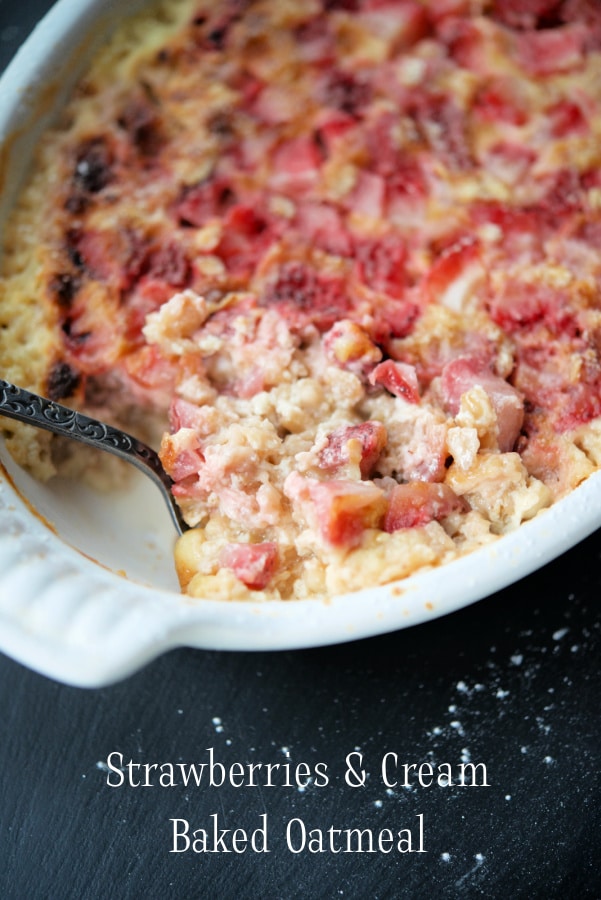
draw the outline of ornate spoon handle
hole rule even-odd
[[[181,534],[190,527],[184,521],[179,508],[171,492],[173,482],[163,468],[157,453],[150,447],[127,433],[81,413],[0,379],[0,414],[78,441],[111,453],[131,463],[151,478],[163,494],[177,530]]]

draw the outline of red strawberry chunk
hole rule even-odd
[[[199,429],[204,423],[204,414],[202,409],[195,404],[176,396],[172,401],[169,413],[169,422],[171,433],[177,432],[181,428]]]
[[[324,542],[330,546],[342,549],[351,549],[359,545],[366,529],[379,527],[386,508],[386,502],[383,492],[370,482],[359,482],[340,480],[321,482],[303,477],[298,472],[292,472],[287,478],[284,485],[285,492],[313,528],[317,530]]]
[[[356,185],[347,198],[347,204],[351,212],[375,219],[381,219],[384,210],[386,195],[386,182],[380,175],[365,171],[359,173]]]
[[[416,96],[410,105],[409,112],[413,117],[420,133],[432,149],[451,170],[467,170],[474,164],[468,138],[465,114],[455,101],[443,93],[416,92]]]
[[[188,284],[191,268],[183,248],[175,242],[168,242],[153,249],[148,255],[145,265],[145,276],[149,279],[161,281],[175,288],[182,288]]]
[[[205,461],[201,450],[199,438],[194,430],[189,428],[182,428],[174,434],[167,437],[162,442],[160,454],[163,466],[175,483],[181,482],[192,476],[197,476]]]
[[[327,76],[319,92],[320,98],[324,104],[352,117],[358,116],[363,108],[371,99],[371,87],[367,81],[361,80],[352,74],[337,69],[328,72]]]
[[[307,264],[295,261],[286,263],[279,267],[273,279],[268,283],[260,301],[262,305],[276,308],[293,329],[301,330],[312,323],[319,331],[326,331],[338,321],[346,317],[351,302],[346,287],[345,280],[341,277],[319,272]]]
[[[494,176],[512,187],[519,184],[520,180],[526,175],[531,165],[536,161],[537,157],[535,152],[522,144],[508,141],[502,141],[490,147],[484,155],[484,163],[488,171]]]
[[[406,271],[407,251],[403,239],[390,234],[380,239],[365,240],[356,244],[356,268],[358,276],[362,282],[376,292],[383,293],[396,298],[401,298],[407,285],[407,275]],[[370,176],[374,178],[383,181],[379,176]]]
[[[356,125],[355,119],[347,114],[334,110],[325,108],[317,115],[316,124],[315,138],[322,152],[326,158],[331,155],[339,141],[349,134]]]
[[[295,223],[309,245],[333,254],[343,256],[349,255],[351,251],[351,239],[340,214],[335,207],[325,203],[305,203],[299,205]]]
[[[573,70],[583,65],[587,38],[587,27],[581,23],[576,23],[557,28],[523,32],[515,36],[516,55],[520,65],[531,75],[542,76]]]
[[[466,357],[459,357],[444,366],[441,377],[441,389],[445,406],[454,416],[459,412],[461,397],[468,391],[477,386],[481,387],[488,396],[497,416],[498,442],[499,448],[503,453],[512,450],[519,435],[524,420],[524,406],[522,396],[502,378],[494,374],[487,368],[483,368],[479,360]]]
[[[528,111],[525,98],[520,95],[518,85],[512,80],[496,76],[488,79],[484,86],[478,90],[474,102],[474,112],[484,120],[490,122],[503,122],[514,125],[522,125],[526,123],[528,116]]]
[[[566,0],[561,6],[561,17],[563,21],[567,23],[574,22],[580,22],[585,24],[587,31],[586,43],[589,50],[598,50],[601,46],[601,7],[598,0]]]
[[[256,544],[230,543],[223,548],[219,557],[220,566],[230,569],[239,580],[252,590],[261,590],[267,586],[271,579],[277,566],[278,556],[278,548],[275,542],[264,542]]]
[[[420,400],[419,388],[417,374],[414,366],[402,362],[398,362],[388,359],[376,366],[369,375],[369,382],[373,385],[380,385],[384,387],[395,396],[414,404],[418,404]]]
[[[273,240],[274,233],[266,219],[250,206],[238,204],[230,209],[224,219],[223,235],[215,251],[225,263],[229,271],[237,275],[249,275],[255,268],[259,260]]]
[[[350,442],[356,442],[359,446],[359,465],[362,478],[369,478],[387,442],[387,432],[383,424],[377,421],[369,421],[356,425],[342,426],[328,435],[326,446],[319,452],[319,466],[323,469],[333,471],[344,468],[355,454],[349,446]]]
[[[153,403],[168,405],[173,394],[176,377],[176,368],[172,360],[167,359],[156,346],[142,345],[135,352],[128,354],[124,361],[124,370],[128,378],[132,380],[133,395],[146,394],[145,403],[151,396]]]
[[[285,192],[303,191],[311,187],[316,181],[322,160],[317,144],[312,137],[301,136],[284,142],[276,149],[273,160],[273,172],[271,180],[271,185],[274,190]]]
[[[434,520],[440,520],[455,511],[465,509],[465,502],[455,494],[449,486],[441,483],[419,482],[412,482],[407,484],[399,484],[394,487],[390,495],[388,508],[384,521],[384,530],[390,533],[405,528],[421,527]]]
[[[573,135],[582,135],[588,132],[588,123],[582,108],[579,104],[564,98],[546,111],[550,121],[552,133],[554,137],[567,137]]]
[[[302,24],[295,30],[296,46],[299,55],[303,62],[313,64],[329,64],[335,57],[335,39],[330,29],[328,19],[323,16],[317,15]]]
[[[479,256],[479,247],[477,242],[468,236],[458,240],[443,250],[430,269],[423,283],[424,298],[429,302],[441,302],[453,306],[453,287],[458,284],[459,280],[468,274],[468,270],[478,264]]]
[[[448,16],[443,19],[439,27],[439,34],[449,48],[449,54],[459,66],[479,74],[489,72],[488,42],[482,29],[476,22],[453,16]]]
[[[539,324],[543,325],[555,336],[575,336],[578,330],[578,325],[574,312],[570,307],[569,297],[566,292],[541,284],[530,284],[510,279],[503,291],[494,295],[490,302],[490,317],[507,332],[514,334],[524,329],[530,329]]]

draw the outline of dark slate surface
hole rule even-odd
[[[393,635],[332,648],[273,654],[227,654],[184,650],[168,654],[122,684],[88,692],[56,684],[0,656],[0,898],[50,898],[376,898],[485,897],[573,898],[601,897],[600,670],[601,629],[599,536],[595,536],[519,584],[450,617]],[[5,64],[49,2],[0,2],[0,63]],[[450,765],[455,780],[468,762],[486,765],[488,786],[401,785],[404,765],[429,764],[435,773]],[[229,829],[218,853],[173,852],[172,819],[186,820],[193,829]],[[172,766],[209,763],[211,747],[217,779],[220,764],[235,783],[241,771],[244,785],[207,785],[208,764],[199,784],[160,785]],[[402,853],[377,850],[378,836],[410,829],[417,852],[419,815],[423,817],[423,852]],[[267,852],[256,834],[256,851],[232,852],[231,831],[243,828],[249,836],[266,822]],[[371,830],[376,852],[346,852],[346,829]],[[148,775],[154,786],[128,785],[129,760],[138,766],[158,764]],[[387,769],[389,788],[383,781],[381,767],[386,754],[396,754],[399,767]],[[363,786],[351,786],[348,755],[365,777]],[[107,765],[119,759],[126,768],[122,776]],[[329,847],[329,829],[342,832]],[[250,785],[249,764],[258,764],[253,781]],[[305,849],[300,849],[302,827],[307,835]],[[274,767],[269,787],[265,767]],[[144,770],[131,768],[134,782]]]

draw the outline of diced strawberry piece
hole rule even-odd
[[[252,590],[262,590],[268,585],[276,569],[278,560],[278,548],[275,542],[264,542],[255,544],[231,543],[226,545],[222,550],[219,557],[220,566],[230,569],[239,580]]]
[[[438,302],[453,307],[460,305],[460,298],[454,298],[453,293],[460,280],[464,280],[476,266],[480,270],[479,259],[479,245],[475,240],[469,237],[462,237],[443,250],[430,269],[423,282],[422,288],[424,296],[427,302]]]
[[[335,471],[346,466],[351,459],[356,457],[356,453],[348,446],[351,441],[358,443],[360,459],[359,464],[362,478],[369,478],[387,442],[387,432],[383,424],[377,421],[369,421],[356,425],[342,426],[328,435],[326,446],[319,452],[319,464],[320,468],[331,471]]]
[[[407,182],[406,190],[410,194],[413,190],[413,182],[418,182],[418,176],[421,172],[416,161],[407,155],[399,145],[397,136],[398,122],[398,113],[387,110],[379,113],[373,120],[369,120],[365,126],[365,139],[370,158],[370,166],[372,170],[385,177],[386,181],[395,176],[399,176],[399,181]],[[410,105],[412,94],[408,92],[405,98],[405,106]],[[419,188],[419,193],[423,193],[423,182],[414,185]]]
[[[402,238],[392,235],[388,235],[380,239],[358,241],[355,248],[356,268],[358,276],[363,283],[376,292],[383,293],[396,298],[401,298],[407,285],[406,263],[407,259],[407,252],[405,244]]]
[[[410,298],[403,298],[399,299],[383,296],[374,303],[373,317],[374,321],[370,331],[372,339],[379,344],[386,345],[392,339],[405,337],[411,333],[416,322],[420,316],[421,310],[420,306]]]
[[[144,270],[145,277],[167,283],[170,287],[181,288],[188,284],[191,270],[189,261],[183,248],[177,243],[170,241],[151,250],[148,255]]]
[[[178,431],[182,428],[194,429],[198,431],[200,426],[204,426],[205,417],[201,408],[195,404],[185,400],[179,397],[175,397],[172,401],[169,413],[169,423],[171,432],[174,433]]]
[[[461,397],[468,391],[477,386],[482,388],[488,396],[495,411],[497,419],[497,439],[500,451],[505,452],[512,450],[522,427],[524,416],[524,406],[522,397],[515,388],[486,368],[481,368],[479,361],[465,357],[460,357],[445,365],[441,377],[441,388],[444,405],[454,416],[459,412]]]
[[[441,38],[447,46],[449,54],[458,65],[477,74],[487,73],[489,69],[489,62],[486,37],[477,23],[467,18],[448,16],[439,23],[438,32]]]
[[[549,177],[549,187],[539,205],[541,212],[546,224],[553,229],[557,229],[563,226],[567,217],[581,212],[582,202],[582,185],[579,173],[571,169],[560,169],[558,172]]]
[[[502,141],[489,148],[484,157],[484,163],[488,172],[506,184],[516,186],[527,173],[530,167],[537,160],[537,153],[521,143]]]
[[[165,469],[176,484],[198,474],[204,463],[204,457],[200,447],[200,443],[195,431],[191,429],[184,428],[172,435],[168,441],[164,441],[161,450],[161,460]]]
[[[371,167],[380,174],[386,177],[391,175],[396,171],[399,161],[400,149],[395,138],[395,130],[399,117],[391,112],[387,111],[377,116],[373,121],[369,120],[365,127],[365,137],[371,160]]]
[[[336,255],[349,256],[352,248],[350,235],[346,229],[345,224],[339,212],[335,207],[325,203],[301,203],[298,207],[295,223],[305,239],[308,245],[315,247]]]
[[[140,263],[137,281],[133,283],[123,303],[125,314],[125,325],[124,334],[128,341],[138,342],[148,314],[156,310],[174,295],[174,290],[187,287],[191,281],[192,269],[184,249],[173,241],[147,249],[146,257]]]
[[[144,277],[139,281],[134,290],[130,293],[124,306],[124,323],[123,334],[127,341],[133,344],[140,343],[142,331],[146,323],[147,316],[160,308],[173,294],[173,287],[163,280]]]
[[[345,281],[342,277],[321,273],[307,264],[295,261],[281,265],[268,282],[260,301],[261,305],[276,308],[287,320],[292,328],[300,329],[312,323],[319,331],[325,331],[332,327],[335,322],[346,317],[351,304]]]
[[[316,125],[316,139],[326,156],[331,155],[337,142],[349,134],[356,125],[355,119],[351,116],[337,111],[327,110],[322,110],[318,118]]]
[[[374,33],[388,40],[396,50],[408,48],[426,36],[429,30],[429,20],[426,10],[422,4],[411,0],[364,0],[358,20]]]
[[[340,112],[354,118],[359,116],[362,110],[370,102],[372,91],[370,83],[349,72],[345,72],[339,69],[331,69],[327,74],[323,82],[318,89],[319,98],[325,106],[334,108]]]
[[[393,222],[402,225],[406,222],[408,217],[414,216],[416,208],[424,201],[427,191],[427,184],[426,177],[420,163],[415,157],[404,156],[399,159],[398,165],[394,173],[387,177],[387,194],[386,215]]]
[[[571,430],[593,420],[601,415],[601,375],[592,383],[582,382],[575,385],[571,385],[567,393],[561,396],[561,403],[556,420],[556,426],[559,431]]]
[[[357,183],[346,199],[346,203],[350,211],[380,221],[383,215],[386,196],[386,184],[383,176],[367,171],[361,171],[358,176]]]
[[[273,190],[284,192],[306,190],[314,184],[318,176],[322,160],[318,147],[313,137],[302,136],[285,141],[279,145],[274,154],[273,161],[273,173],[271,179],[271,186]]]
[[[270,228],[266,218],[250,206],[236,204],[224,216],[223,235],[217,246],[215,251],[225,263],[229,271],[237,275],[248,275],[255,269],[259,260],[273,240],[275,234]]]
[[[142,394],[146,401],[158,405],[168,406],[173,394],[175,382],[175,365],[161,354],[157,346],[143,345],[136,350],[126,355],[123,364],[126,375],[131,381],[131,387],[134,395]]]
[[[335,56],[335,41],[327,16],[316,15],[311,19],[299,26],[295,31],[296,45],[299,56],[306,63],[324,65],[331,62]]]
[[[422,168],[418,159],[400,148],[397,144],[395,136],[398,119],[398,115],[388,112],[384,112],[366,126],[365,137],[368,151],[370,155],[370,169],[384,178],[386,189],[386,201],[389,213],[394,211],[395,207],[400,207],[401,213],[408,203],[414,203],[426,196],[426,179]]]
[[[381,385],[394,395],[410,403],[416,404],[420,402],[419,387],[415,367],[406,363],[398,362],[389,359],[377,365],[369,375],[369,382],[373,385]]]
[[[488,222],[497,225],[502,231],[501,243],[508,257],[515,258],[525,253],[529,253],[530,261],[535,262],[541,256],[544,242],[550,235],[565,227],[567,218],[577,216],[582,208],[583,190],[587,181],[572,169],[560,169],[539,180],[541,195],[538,202],[525,206],[514,206],[493,201],[473,204],[471,212],[476,226]]]
[[[244,109],[249,109],[253,104],[265,86],[265,82],[245,68],[240,68],[233,74],[232,81],[232,87],[239,92],[240,98],[240,106]]]
[[[577,22],[585,24],[587,30],[586,43],[587,49],[592,50],[599,50],[601,47],[601,6],[597,0],[564,0],[560,10],[561,18],[565,23]]]
[[[564,99],[550,107],[547,111],[547,115],[550,122],[552,135],[556,137],[568,137],[572,135],[582,135],[588,132],[589,128],[587,120],[580,104],[568,99]]]
[[[185,483],[187,479],[193,480],[203,462],[202,456],[194,451],[178,450],[177,456],[174,460],[172,465],[168,469],[168,461],[163,464],[166,472],[167,470],[174,483],[175,492],[174,496],[183,499],[184,494],[178,490],[178,485]]]
[[[477,92],[474,101],[473,112],[488,122],[503,122],[515,125],[522,125],[526,123],[528,116],[528,109],[526,101],[519,91],[519,87],[514,81],[507,78],[491,77]]]
[[[257,117],[264,123],[271,125],[276,125],[290,121],[294,114],[294,110],[291,106],[289,100],[289,96],[286,89],[277,85],[265,87],[258,95],[252,106],[252,114]]]
[[[370,482],[359,482],[340,480],[321,482],[302,477],[298,472],[293,472],[286,479],[284,486],[285,493],[307,518],[312,527],[316,529],[325,543],[333,547],[344,549],[351,549],[361,543],[365,529],[379,527],[386,509],[386,502],[383,492]]]
[[[569,299],[565,292],[542,284],[530,284],[512,280],[507,283],[504,290],[492,297],[489,306],[491,318],[506,332],[513,333],[523,329],[529,329],[541,322],[553,334],[559,336],[566,335],[573,336],[577,333],[578,327],[574,314],[570,307]]]
[[[465,502],[455,494],[449,486],[442,483],[420,482],[416,481],[406,484],[399,484],[393,488],[389,497],[389,503],[383,526],[384,530],[389,533],[406,528],[422,527],[431,521],[443,519],[455,511],[465,509]]]
[[[515,49],[517,60],[527,73],[537,76],[544,76],[573,70],[583,66],[587,40],[587,29],[584,24],[576,23],[557,28],[523,32],[515,35]]]

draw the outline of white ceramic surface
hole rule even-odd
[[[159,493],[145,477],[134,472],[132,487],[126,496],[100,496],[80,486],[58,482],[41,486],[17,468],[0,446],[5,472],[0,475],[0,650],[50,677],[80,686],[98,686],[123,678],[166,650],[181,645],[210,649],[251,650],[298,648],[341,642],[396,630],[450,613],[514,582],[575,544],[598,527],[601,509],[601,476],[596,476],[555,507],[498,542],[442,568],[420,574],[400,583],[329,600],[259,604],[185,599],[178,594],[171,553],[175,533]],[[140,0],[92,0],[86,3],[60,0],[15,57],[0,82],[0,140],[3,144],[1,180],[0,216],[7,214],[37,136],[65,95],[85,60],[117,17],[140,6]]]

